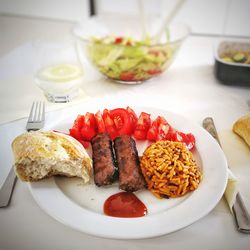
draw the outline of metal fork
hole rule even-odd
[[[37,102],[33,102],[31,110],[29,116],[28,121],[26,126],[26,130],[29,131],[33,130],[32,131],[41,129],[44,125],[45,117],[45,102],[41,101],[35,101]]]
[[[35,130],[39,130],[40,129],[44,126],[45,118],[45,103],[41,101],[35,101],[37,102],[33,102],[32,106],[27,123],[26,128],[27,131]],[[1,189],[0,190],[0,208],[8,206],[10,202],[16,180],[16,176],[14,168],[14,166],[13,165]]]

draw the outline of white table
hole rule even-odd
[[[189,37],[179,52],[178,57],[170,69],[161,76],[141,85],[130,86],[117,84],[104,80],[97,80],[91,83],[85,82],[83,86],[84,95],[66,106],[84,102],[90,99],[117,95],[129,101],[136,98],[144,104],[165,108],[174,112],[184,115],[194,122],[201,124],[202,119],[206,116],[212,116],[215,121],[223,147],[229,163],[236,176],[240,178],[240,186],[246,191],[249,181],[250,171],[249,150],[242,140],[231,132],[232,125],[235,120],[249,112],[250,88],[224,86],[216,80],[213,74],[213,45],[217,40],[212,37]],[[250,243],[250,236],[237,232],[233,217],[223,197],[219,203],[208,215],[191,225],[177,232],[157,238],[141,240],[113,240],[95,237],[74,230],[58,222],[46,214],[34,201],[25,183],[17,181],[10,207],[0,209],[0,249],[140,249],[249,249]],[[14,49],[34,39],[42,39],[46,38],[51,40],[70,39],[71,23],[34,19],[0,16],[0,24],[1,42],[0,53],[3,58]],[[32,75],[22,69],[18,74],[1,79],[0,100],[0,123],[4,123],[27,116],[29,112],[31,102],[35,99],[44,98],[41,92],[33,83]],[[56,105],[47,103],[47,110],[62,109],[64,104]],[[245,192],[245,196],[250,202],[250,193]],[[1,166],[3,170],[7,166]],[[2,171],[6,174],[7,170]]]

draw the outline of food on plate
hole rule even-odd
[[[103,209],[105,214],[109,216],[117,217],[130,218],[141,217],[147,215],[147,208],[143,202],[133,193],[129,192],[120,192],[110,196],[104,203]]]
[[[76,140],[70,136],[60,133],[50,131],[46,132],[37,131],[35,132],[30,132],[22,134],[15,138],[12,144],[12,148],[15,159],[15,168],[17,176],[23,181],[37,181],[50,176],[59,175],[71,177],[79,177],[83,179],[86,184],[90,179],[92,168],[92,161],[83,146]]]
[[[92,147],[92,154],[93,164],[94,178],[95,184],[98,186],[102,186],[111,184],[116,180],[117,174],[117,169],[115,165],[115,160],[113,152],[112,141],[107,133],[100,133],[93,137],[91,141]]]
[[[118,137],[114,140],[114,145],[115,153],[119,171],[119,188],[125,191],[132,192],[142,189],[146,187],[146,183],[144,178],[141,172],[139,159],[138,154],[136,147],[135,140],[134,142],[133,138],[127,135],[123,135]]]
[[[228,62],[233,62],[237,63],[250,64],[250,52],[244,51],[233,51],[231,52],[226,52],[221,54],[220,57],[223,61]]]
[[[153,143],[147,147],[142,156],[140,160],[140,166],[143,174],[147,183],[148,188],[156,197],[161,198],[169,198],[182,196],[191,191],[196,190],[201,181],[202,177],[201,172],[194,159],[192,154],[183,143],[165,140]]]
[[[245,140],[245,141],[248,145],[250,148],[250,115],[247,115],[242,117],[235,122],[233,126],[233,131],[237,134],[243,139]]]
[[[86,52],[89,58],[99,71],[109,78],[115,80],[126,82],[137,82],[146,80],[161,73],[169,66],[172,61],[174,51],[176,50],[174,45],[166,44],[153,44],[150,38],[141,41],[137,41],[128,37],[121,37],[107,36],[100,38],[93,38],[91,42],[87,44]]]
[[[194,148],[195,144],[195,138],[193,134],[189,133],[184,133],[175,129],[168,123],[164,117],[160,116],[153,120],[151,118],[151,114],[142,111],[138,117],[132,108],[128,107],[127,108],[105,109],[101,113],[100,109],[96,114],[88,112],[84,115],[78,115],[74,122],[73,126],[69,130],[69,134],[72,136],[84,145],[84,147],[88,147],[90,141],[96,134],[105,132],[109,134],[112,140],[121,135],[129,135],[133,137],[138,140],[147,140],[151,141],[164,140],[178,141],[182,142],[190,149]]]
[[[134,137],[138,140],[146,140],[147,138],[147,133],[150,128],[151,124],[151,119],[150,117],[151,115],[145,112],[141,112],[137,121],[135,124],[135,128],[133,134]]]

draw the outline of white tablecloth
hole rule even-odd
[[[139,104],[146,104],[167,109],[185,116],[200,125],[205,116],[213,116],[221,140],[222,146],[231,168],[240,181],[240,185],[248,205],[250,201],[249,183],[250,169],[249,149],[243,141],[231,131],[233,122],[240,117],[249,113],[250,97],[250,89],[245,87],[229,86],[223,85],[216,80],[213,73],[213,46],[218,38],[206,37],[189,37],[181,49],[176,60],[169,70],[159,77],[140,85],[129,86],[117,84],[104,79],[84,82],[82,86],[82,94],[75,100],[67,104],[56,104],[46,103],[46,110],[50,111],[85,102],[91,99],[117,95],[117,99],[122,98],[129,104],[130,100],[138,99]],[[0,249],[7,249],[112,249],[202,249],[249,249],[250,241],[250,236],[236,231],[234,219],[224,199],[206,216],[193,224],[177,232],[164,236],[152,239],[140,240],[110,240],[87,235],[76,231],[56,221],[43,212],[33,199],[25,183],[18,181],[15,188],[11,204],[8,208],[0,209]],[[2,24],[1,36],[5,37],[1,46],[1,62],[3,66],[7,62],[12,65],[14,69],[8,69],[11,74],[1,71],[0,110],[0,129],[4,127],[6,132],[4,139],[9,141],[15,134],[21,132],[24,120],[15,121],[21,126],[19,131],[8,131],[8,122],[28,116],[30,106],[33,100],[45,98],[42,93],[34,84],[32,75],[26,67],[17,69],[15,61],[10,60],[16,57],[18,62],[23,49],[28,50],[30,40],[35,39],[49,39],[54,40],[71,39],[69,23],[6,17],[0,17]],[[1,166],[1,183],[8,172],[9,166]],[[16,30],[22,30],[16,40],[12,39]],[[1,139],[1,147],[9,147],[5,141]],[[28,62],[29,58],[28,53],[23,60]]]

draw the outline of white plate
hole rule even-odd
[[[173,127],[184,132],[190,132],[194,134],[196,138],[196,149],[193,153],[196,160],[202,170],[203,175],[203,179],[197,190],[180,198],[164,199],[157,199],[150,192],[146,190],[136,192],[136,194],[144,203],[148,209],[148,215],[143,217],[135,218],[122,218],[110,217],[103,214],[103,205],[105,200],[111,195],[120,192],[117,183],[108,187],[96,187],[94,183],[86,185],[81,185],[81,179],[75,178],[72,179],[60,177],[52,178],[35,183],[28,184],[32,194],[39,205],[51,216],[62,223],[85,233],[108,238],[125,239],[134,239],[154,237],[170,233],[185,227],[193,223],[207,214],[214,208],[221,198],[225,190],[227,181],[227,163],[224,154],[213,138],[201,127],[191,122],[180,115],[164,110],[146,107],[132,107],[138,115],[140,111],[151,113],[151,117],[155,119],[157,115],[163,115]],[[107,108],[124,107],[120,105],[104,106],[99,103],[94,104],[90,103],[65,110],[49,113],[46,119],[47,125],[43,130],[57,130],[67,132],[78,114],[83,114],[88,111],[93,112]],[[137,145],[140,153],[145,148],[145,144],[141,143]]]

